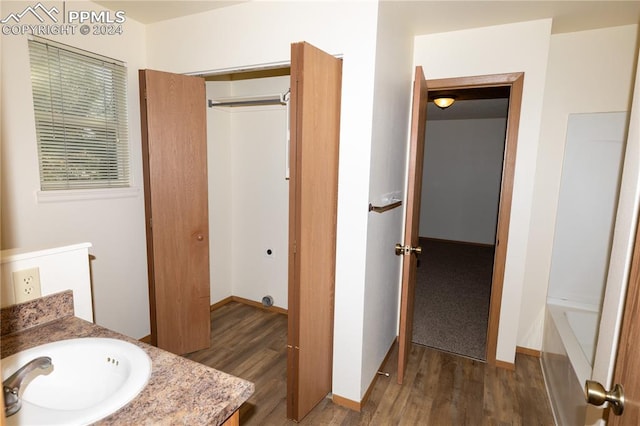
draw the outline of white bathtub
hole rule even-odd
[[[585,425],[585,417],[584,382],[591,377],[599,314],[591,306],[579,306],[560,301],[550,300],[547,305],[542,353],[542,367],[545,381],[556,421],[559,425]]]

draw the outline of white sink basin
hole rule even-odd
[[[49,343],[20,352],[1,360],[3,381],[29,361],[42,356],[51,357],[53,368],[48,375],[31,374],[21,387],[22,408],[15,414],[7,418],[7,425],[80,425],[92,423],[113,413],[136,397],[148,382],[151,372],[151,359],[140,347],[125,341],[107,338],[80,338]]]

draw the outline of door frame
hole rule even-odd
[[[486,357],[486,362],[490,365],[513,369],[513,364],[497,360],[497,347],[499,326],[508,241],[516,160],[516,152],[520,118],[524,77],[524,72],[463,77],[436,79],[427,80],[428,91],[435,91],[476,88],[497,87],[510,87],[509,103],[505,139],[505,145],[500,192],[493,271],[487,332]],[[409,179],[418,177],[409,176]],[[408,296],[413,298],[414,294]]]

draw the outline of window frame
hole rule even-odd
[[[36,132],[40,188],[37,194],[38,201],[46,202],[58,199],[65,200],[93,198],[106,198],[134,196],[140,191],[133,184],[128,103],[128,70],[124,62],[32,35],[28,40],[28,49],[33,107]],[[54,169],[46,170],[47,149],[52,147],[54,151],[53,160],[64,162],[64,170],[58,171]],[[73,74],[74,70],[68,66],[77,60],[91,72]],[[77,160],[81,167],[69,167],[73,156],[68,154],[67,146],[77,149]],[[70,103],[70,108],[64,109],[64,101],[73,101],[73,95],[81,101]],[[54,72],[60,81],[53,82],[50,77]],[[67,129],[73,130],[74,138],[67,137]],[[42,94],[43,87],[49,89],[49,94]],[[99,177],[82,178],[92,173]],[[108,164],[112,159],[116,160],[113,167]],[[104,111],[99,103],[104,98]],[[91,103],[91,97],[99,102]],[[65,71],[72,75],[67,78]],[[75,81],[70,86],[67,81]],[[94,77],[86,80],[87,75]],[[95,146],[86,145],[93,142]]]

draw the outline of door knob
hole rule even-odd
[[[420,246],[414,247],[408,246],[410,245],[404,246],[403,246],[399,243],[398,242],[395,246],[395,254],[399,256],[405,254],[403,255],[408,255],[412,253],[419,254],[423,253],[422,252],[422,248]]]
[[[606,391],[604,387],[599,382],[587,380],[585,386],[585,391],[587,402],[593,405],[600,406],[607,402],[609,402],[615,415],[622,415],[624,408],[624,391],[622,385],[616,383],[611,391]]]

